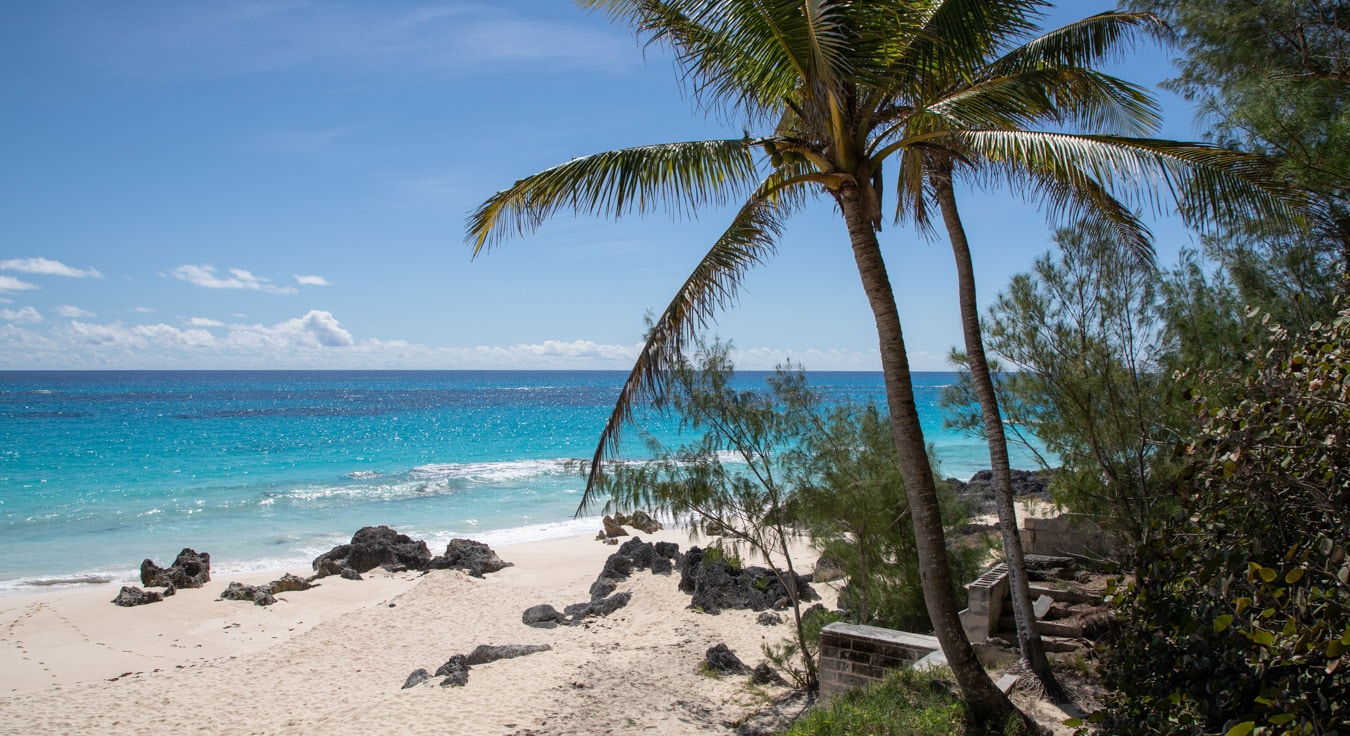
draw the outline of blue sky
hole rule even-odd
[[[638,46],[623,30],[562,0],[509,2],[81,2],[50,0],[15,5],[0,17],[0,296],[0,369],[530,368],[627,369],[636,351],[647,309],[659,310],[730,217],[730,211],[704,210],[698,220],[560,218],[473,261],[463,239],[463,219],[477,204],[515,179],[579,155],[645,143],[741,136],[742,130],[694,111],[667,56]],[[712,330],[736,343],[742,368],[769,368],[789,355],[812,369],[878,369],[874,329],[839,219],[823,200],[793,220],[776,258],[748,278],[740,302]],[[960,339],[951,251],[902,227],[888,225],[882,236],[915,369],[946,370],[945,355]],[[984,303],[1049,246],[1050,228],[1034,207],[998,191],[961,193]],[[1148,45],[1114,71],[1150,87],[1170,75],[1169,52]],[[1185,103],[1163,92],[1166,137],[1199,138]],[[1153,225],[1164,264],[1190,236],[1166,218]],[[1057,25],[1111,7],[1114,3],[1076,0],[1053,10],[1046,23]]]

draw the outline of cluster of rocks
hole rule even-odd
[[[428,681],[434,677],[445,677],[440,683],[440,687],[461,687],[467,684],[469,670],[472,666],[484,664],[503,659],[509,659],[553,649],[548,643],[540,645],[480,645],[468,654],[454,654],[432,674],[423,668],[415,669],[405,681],[401,689],[408,689]]]
[[[821,599],[807,577],[784,571],[781,579],[778,573],[768,568],[753,566],[742,567],[721,554],[709,555],[707,551],[694,546],[683,556],[679,589],[691,595],[690,607],[711,614],[718,614],[724,609],[763,611],[770,609],[785,609],[791,605],[792,599],[791,593],[795,593],[798,601],[812,601]],[[789,591],[787,584],[792,584],[793,590]]]
[[[466,539],[454,539],[448,544],[444,555],[433,557],[425,541],[412,539],[387,526],[363,527],[354,534],[350,543],[337,546],[317,557],[312,564],[318,578],[335,575],[350,579],[361,579],[360,574],[379,567],[395,572],[409,570],[460,569],[475,577],[498,571],[513,564],[502,560],[485,544]]]
[[[976,473],[966,483],[954,478],[945,479],[958,496],[966,500],[976,513],[994,513],[995,506],[992,470],[985,469]],[[1032,498],[1050,501],[1049,485],[1054,471],[1044,469],[1033,471],[1013,469],[1010,477],[1014,498]]]
[[[661,523],[644,511],[638,510],[629,515],[618,513],[613,516],[606,515],[602,520],[602,529],[595,539],[611,544],[617,544],[617,537],[627,536],[630,534],[623,527],[628,526],[648,534],[652,534],[664,528]]]
[[[354,534],[350,543],[339,545],[317,557],[312,564],[315,574],[307,578],[289,574],[264,586],[231,583],[219,598],[226,600],[246,600],[263,607],[275,603],[277,594],[311,589],[318,579],[334,575],[353,580],[362,580],[361,574],[379,566],[393,572],[408,570],[460,569],[477,578],[510,566],[485,544],[466,539],[453,539],[447,546],[445,554],[433,557],[424,541],[412,539],[387,526],[363,527]],[[164,587],[163,592],[126,585],[112,602],[120,606],[136,606],[160,601],[182,588],[199,588],[210,581],[210,554],[183,549],[169,568],[161,568],[149,559],[143,561],[140,572],[142,585],[149,587]]]
[[[522,623],[537,628],[552,628],[559,625],[576,625],[589,618],[607,616],[627,605],[631,599],[631,591],[615,592],[619,584],[637,571],[650,569],[653,574],[672,574],[682,558],[677,544],[668,542],[646,542],[635,536],[621,545],[618,551],[610,555],[598,577],[589,589],[591,600],[566,606],[561,613],[550,604],[540,604],[527,609],[522,616]]]
[[[126,607],[138,606],[161,601],[166,597],[172,596],[180,588],[200,588],[210,581],[210,553],[199,553],[189,548],[184,548],[168,568],[161,568],[150,559],[145,559],[140,566],[141,585],[148,587],[163,587],[164,591],[149,591],[136,586],[124,586],[112,602],[116,605]]]

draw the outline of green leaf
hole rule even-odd
[[[1080,727],[1084,725],[1084,720],[1077,718],[1069,718],[1062,721],[1062,725],[1069,727],[1074,728]]]
[[[1226,732],[1225,736],[1247,736],[1254,728],[1256,724],[1252,721],[1247,721],[1237,724]]]
[[[1269,718],[1270,723],[1277,725],[1282,725],[1291,722],[1296,718],[1295,714],[1289,713],[1285,713],[1276,715]]]
[[[1271,568],[1266,568],[1262,567],[1259,571],[1259,574],[1263,581],[1269,583],[1274,581],[1278,576],[1277,571]]]
[[[1274,636],[1269,632],[1257,628],[1251,635],[1251,640],[1256,644],[1263,646],[1272,646],[1274,643]]]
[[[1304,575],[1304,570],[1301,568],[1295,568],[1288,572],[1285,577],[1285,582],[1288,584],[1293,584],[1298,582]]]
[[[1233,616],[1228,614],[1224,614],[1215,618],[1213,625],[1213,631],[1216,633],[1220,633],[1229,627],[1233,620]]]

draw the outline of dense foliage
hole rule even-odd
[[[1259,726],[1279,733],[1326,734],[1350,725],[1350,564],[1345,557],[1350,538],[1350,350],[1350,310],[1346,310],[1329,325],[1318,325],[1297,341],[1279,327],[1267,328],[1272,348],[1258,355],[1243,381],[1215,371],[1202,376],[1192,397],[1199,421],[1198,435],[1187,449],[1196,471],[1183,497],[1186,512],[1164,528],[1156,543],[1142,548],[1138,580],[1122,593],[1121,616],[1135,635],[1121,637],[1107,656],[1107,683],[1118,692],[1109,709],[1109,728],[1120,733],[1245,733]]]

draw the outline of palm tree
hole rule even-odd
[[[525,234],[562,209],[615,217],[665,206],[684,213],[741,199],[741,208],[653,324],[597,446],[584,505],[604,460],[616,451],[621,430],[637,405],[661,396],[663,380],[688,342],[717,310],[730,304],[745,273],[773,253],[788,216],[816,193],[834,202],[843,216],[854,261],[874,315],[891,420],[910,508],[928,613],[951,668],[977,720],[1003,719],[1014,710],[981,667],[959,623],[933,477],[918,417],[903,334],[877,234],[882,222],[883,162],[895,157],[902,165],[896,180],[901,207],[914,205],[926,169],[908,164],[904,154],[948,148],[1019,167],[1067,212],[1106,202],[1121,175],[1149,173],[1180,187],[1231,189],[1229,202],[1287,218],[1279,190],[1266,189],[1250,158],[1198,145],[1166,144],[1105,136],[1040,136],[1021,131],[1022,106],[1043,110],[1070,93],[1103,120],[1120,115],[1122,88],[1101,75],[1076,69],[1058,73],[1050,68],[1135,22],[1134,16],[1107,14],[1053,43],[1028,46],[999,78],[953,90],[948,79],[984,79],[993,50],[1010,46],[1030,29],[1038,0],[584,0],[580,4],[607,12],[652,42],[671,46],[699,103],[738,114],[751,127],[773,126],[762,137],[653,145],[585,156],[520,180],[487,200],[468,220],[469,237],[476,255],[512,234]]]
[[[1035,625],[1011,486],[1011,471],[1002,418],[981,335],[970,245],[958,210],[953,179],[959,169],[976,176],[994,174],[1030,195],[1048,196],[1056,210],[1070,210],[1088,219],[1082,224],[1108,232],[1130,254],[1151,266],[1153,255],[1150,234],[1125,203],[1106,190],[1094,191],[1094,187],[1065,189],[1059,175],[1045,176],[1047,168],[1063,163],[1052,160],[988,158],[979,150],[963,149],[959,138],[907,152],[911,166],[923,169],[927,191],[935,200],[953,250],[958,280],[958,296],[965,347],[964,358],[982,414],[984,435],[988,444],[999,525],[1009,573],[1010,591],[1022,659],[1055,699],[1063,698],[1063,690],[1055,680]],[[950,80],[947,96],[997,80],[1008,82],[1030,76],[1011,73],[1030,64],[1064,79],[1093,73],[1089,65],[1115,53],[1131,38],[1119,34],[1129,26],[1166,36],[1166,29],[1151,15],[1119,15],[1112,25],[1100,25],[1100,15],[1039,36],[989,63],[981,80]],[[1108,127],[1123,135],[1148,135],[1160,122],[1155,101],[1141,89],[1119,80],[1100,76],[1099,82],[1117,87],[1116,104],[1104,109],[1095,89],[1083,98],[1073,86],[1060,87],[1056,100],[1025,97],[1020,104],[1005,106],[1002,126],[1049,138],[1052,134],[1029,132],[1025,126],[1031,121],[1059,125],[1074,123],[1090,128]],[[1179,209],[1190,226],[1213,225],[1227,207],[1251,205],[1229,196],[1224,187],[1199,186],[1186,193],[1190,199]],[[1257,179],[1265,162],[1223,158],[1223,152],[1213,151],[1214,165],[1232,170],[1250,166]],[[1145,175],[1138,184],[1154,187],[1134,190],[1132,199],[1148,199],[1150,194],[1168,188],[1169,182]],[[925,228],[930,225],[922,191],[910,193],[920,198],[905,209]],[[1120,140],[1121,145],[1143,145],[1161,153],[1187,144],[1165,141]],[[1060,46],[1073,51],[1058,57],[1034,52],[1035,48]],[[1096,40],[1083,45],[1084,32],[1099,34]],[[959,128],[961,121],[948,119],[947,123]]]

